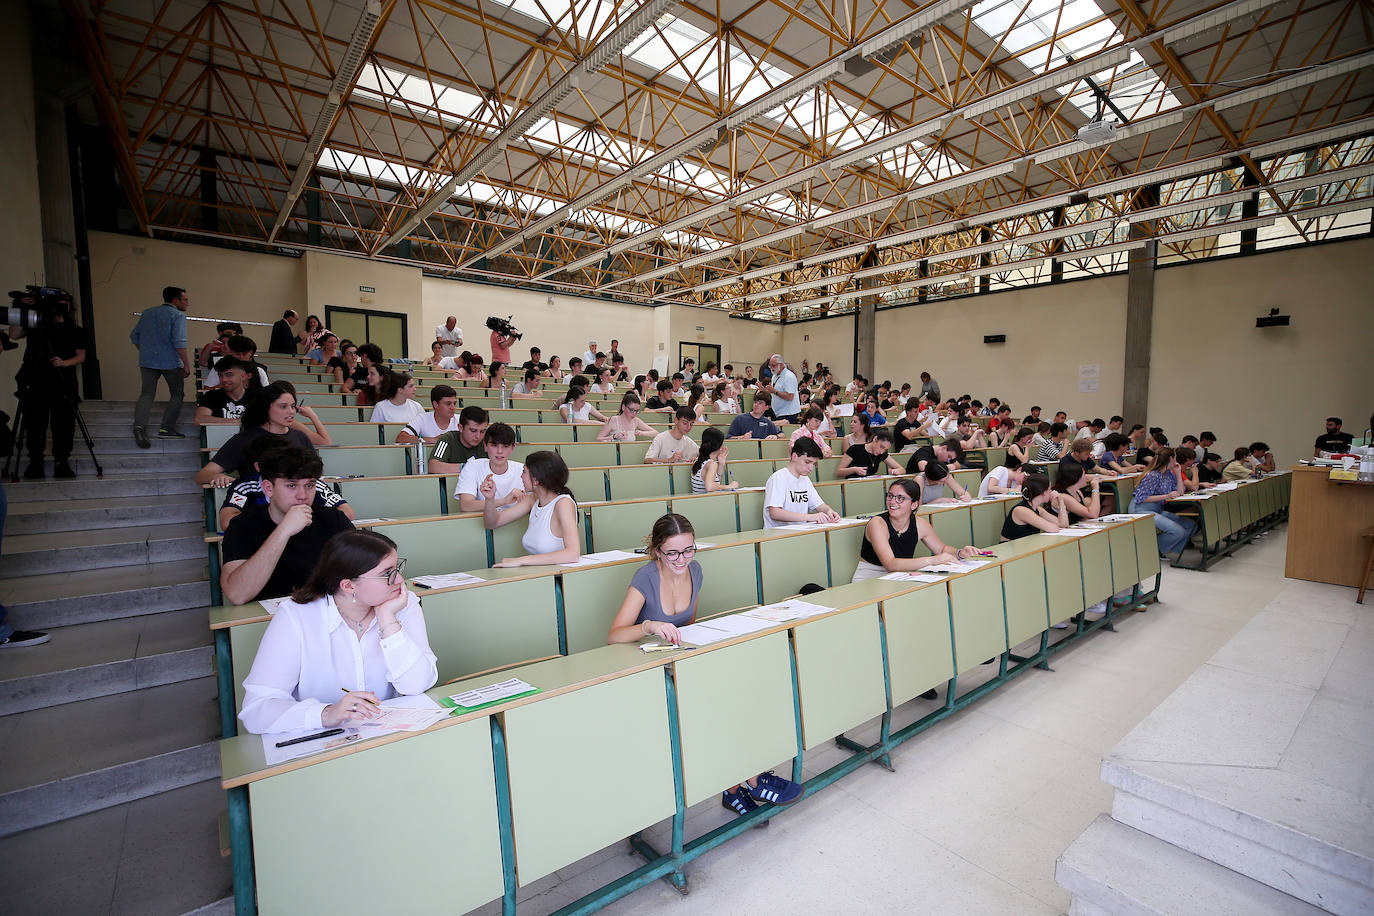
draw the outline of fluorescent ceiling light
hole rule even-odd
[[[1295,219],[1306,219],[1338,215],[1342,213],[1374,207],[1374,197],[1366,196],[1366,197],[1339,202],[1321,206],[1304,208],[1300,210],[1293,210],[1283,215]]]
[[[1196,238],[1220,235],[1226,233],[1251,229],[1265,228],[1272,225],[1275,221],[1275,216],[1234,221],[1196,229],[1179,231],[1157,236],[1153,240],[1162,243],[1170,243],[1184,241]]]
[[[1342,141],[1352,137],[1374,132],[1374,117],[1368,117],[1344,124],[1312,131],[1292,137],[1255,146],[1250,149],[1250,154],[1257,158],[1263,158],[1304,148]]]
[[[1132,52],[1129,47],[1121,46],[1083,59],[1040,76],[984,97],[978,101],[963,107],[960,112],[964,118],[971,119],[1000,108],[1009,106],[1124,63],[1130,60]]]
[[[794,99],[836,75],[844,69],[844,60],[836,58],[812,68],[787,83],[759,97],[726,115],[724,119],[725,128],[733,130]]]
[[[1261,188],[1256,187],[1240,191],[1186,201],[1180,203],[1161,206],[1131,212],[1124,217],[1132,223],[1139,223],[1166,218],[1172,216],[1243,202],[1253,197]]]
[[[1123,242],[1090,248],[1063,251],[1052,254],[1052,258],[1057,261],[1068,261],[1112,254],[1144,247],[1154,239],[1146,238],[1140,238]]]
[[[1262,12],[1274,6],[1273,0],[1240,0],[1177,24],[1150,35],[1137,39],[1131,43],[1131,47],[1139,51],[1156,41],[1170,44],[1217,27],[1249,14]]]
[[[899,43],[907,40],[947,17],[964,11],[976,5],[979,0],[942,0],[884,29],[860,45],[856,56],[862,58],[871,57]]]
[[[1297,89],[1334,77],[1362,71],[1374,65],[1374,50],[1342,60],[1318,66],[1251,89],[1241,90],[1208,102],[1214,110],[1220,111],[1261,100],[1280,93]]]

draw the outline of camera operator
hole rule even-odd
[[[510,347],[520,336],[508,322],[504,322],[501,329],[492,328],[490,336],[491,356],[492,363],[499,362],[508,364],[511,359]],[[490,318],[487,326],[492,327]]]
[[[43,464],[50,418],[52,427],[54,474],[55,478],[74,478],[76,474],[68,463],[74,440],[75,412],[78,391],[76,366],[84,362],[88,345],[85,331],[72,321],[70,297],[45,299],[40,305],[36,326],[10,325],[8,334],[15,339],[27,337],[29,341],[17,379],[24,422],[29,463],[24,475],[25,479],[42,479],[45,475]]]

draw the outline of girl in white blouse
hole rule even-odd
[[[409,373],[399,373],[388,373],[383,377],[381,393],[383,400],[378,401],[374,407],[369,422],[377,423],[394,422],[410,422],[425,415],[425,410],[414,398],[417,383]]]
[[[405,560],[397,558],[394,542],[380,533],[358,530],[337,534],[325,546],[310,579],[275,611],[244,683],[245,699],[239,718],[250,733],[267,733],[355,725],[376,716],[376,703],[396,696],[421,694],[437,682],[437,660],[429,645],[423,614],[417,597],[406,588],[403,576]]]
[[[738,400],[733,396],[733,390],[729,382],[721,381],[716,384],[713,393],[715,411],[719,413],[739,414]]]

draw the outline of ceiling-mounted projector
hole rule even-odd
[[[1119,127],[1115,120],[1103,119],[1095,119],[1080,128],[1078,132],[1078,140],[1091,145],[1097,145],[1112,142],[1115,138]]]

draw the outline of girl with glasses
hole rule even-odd
[[[927,521],[915,513],[921,501],[921,486],[913,479],[902,479],[894,482],[886,493],[886,511],[869,519],[860,548],[860,556],[852,581],[860,581],[879,577],[894,572],[915,572],[927,566],[954,562],[979,555],[980,551],[975,547],[952,548],[944,544]],[[930,556],[916,557],[918,544],[923,544],[930,552]]]
[[[694,529],[686,516],[669,513],[656,521],[646,542],[650,562],[637,570],[608,635],[607,644],[635,643],[648,637],[678,645],[682,643],[679,628],[692,623],[696,616],[703,579],[702,569],[695,560],[696,548]],[[802,786],[766,771],[723,793],[721,805],[742,815],[757,809],[759,802],[789,804],[801,798]]]
[[[619,412],[606,420],[597,436],[597,442],[633,442],[638,434],[652,438],[659,432],[638,417],[643,405],[640,398],[634,391],[624,393],[620,405]]]
[[[405,560],[398,558],[394,542],[380,533],[359,530],[338,533],[327,542],[310,577],[273,615],[244,684],[245,699],[239,718],[250,733],[275,733],[356,725],[375,717],[378,703],[397,696],[421,694],[437,682],[437,660],[429,645],[423,613],[416,595],[407,588],[403,576]]]

